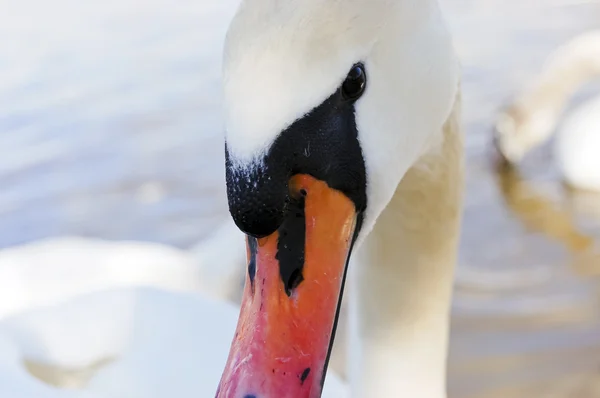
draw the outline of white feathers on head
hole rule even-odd
[[[285,128],[320,104],[338,88],[355,62],[362,61],[366,65],[367,89],[356,105],[356,121],[367,172],[368,188],[368,208],[364,228],[368,230],[388,202],[405,172],[425,150],[435,134],[441,134],[441,127],[450,113],[458,89],[459,69],[450,38],[440,14],[436,0],[244,0],[228,32],[224,58],[226,137],[229,152],[235,161],[246,163],[259,160],[277,137]]]
[[[377,39],[376,33],[385,21],[385,14],[380,18],[368,17],[375,12],[363,12],[356,6],[359,1],[307,0],[300,1],[284,0],[245,0],[241,5],[233,21],[227,36],[224,59],[224,73],[226,108],[226,125],[228,148],[235,157],[247,161],[262,154],[282,130],[315,107],[334,92],[343,80],[353,64],[367,56],[373,41]]]

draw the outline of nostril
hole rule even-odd
[[[280,268],[280,276],[284,286],[287,296],[291,297],[293,292],[304,280],[303,271],[305,256],[306,223],[305,214],[305,197],[303,196],[297,199],[290,198],[287,211],[287,215],[279,229],[279,235],[276,258],[279,262]]]
[[[286,294],[291,297],[292,292],[303,282],[304,278],[302,274],[302,270],[300,269],[294,269],[290,275],[289,278],[286,283]]]

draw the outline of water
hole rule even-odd
[[[211,2],[181,1],[176,8],[163,0],[145,2],[143,10],[133,1],[86,4],[72,0],[57,0],[51,6],[37,0],[17,2],[1,1],[0,42],[0,145],[2,152],[0,159],[0,248],[56,234],[79,234],[117,239],[136,238],[185,246],[195,242],[226,212],[222,199],[214,199],[223,193],[221,165],[223,150],[215,101],[202,94],[216,89],[219,64],[205,58],[211,47],[220,46],[218,41],[202,32],[214,30],[203,17]]]
[[[495,173],[490,141],[491,120],[497,109],[539,71],[546,56],[558,45],[578,33],[600,25],[600,6],[598,2],[567,2],[533,1],[507,2],[491,1],[453,1],[445,3],[464,65],[465,118],[467,123],[468,166],[467,199],[454,306],[449,382],[452,395],[458,397],[488,398],[537,397],[600,397],[600,306],[598,282],[600,267],[600,195],[569,192],[561,186],[547,146],[529,156],[520,172]]]
[[[201,239],[226,215],[222,169],[222,149],[217,102],[202,95],[216,88],[207,82],[219,72],[200,50],[219,45],[217,38],[203,34],[207,21],[201,17],[211,2],[182,0],[175,5],[165,0],[146,1],[143,7],[132,1],[79,2],[75,1],[0,0],[0,179],[0,248],[50,236],[73,234],[114,239],[141,239],[187,247]],[[452,397],[468,398],[555,397],[600,397],[600,322],[598,276],[600,272],[600,196],[569,192],[560,185],[547,148],[534,152],[527,160],[521,173],[495,173],[490,146],[491,120],[498,107],[537,73],[547,53],[574,34],[600,25],[600,3],[593,1],[555,1],[443,0],[464,66],[464,109],[467,126],[468,168],[467,199],[454,306],[449,382]]]

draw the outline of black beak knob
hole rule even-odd
[[[229,211],[235,223],[241,231],[248,235],[258,238],[265,237],[275,232],[283,222],[288,198],[288,185],[289,175],[285,166],[279,167],[269,167],[265,165],[251,164],[242,168],[232,165],[226,148],[226,176]]]

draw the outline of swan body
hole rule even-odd
[[[236,248],[235,243],[243,242],[243,236],[232,223],[227,220],[210,236],[187,251],[161,244],[132,241],[113,242],[97,239],[68,236],[46,239],[13,248],[4,249],[0,258],[0,278],[4,284],[0,297],[5,297],[0,303],[0,317],[11,315],[26,309],[55,303],[82,294],[113,288],[126,288],[134,286],[152,286],[167,290],[190,292],[202,292],[207,296],[226,301],[236,301],[242,281],[240,274],[245,262],[245,252]],[[60,276],[64,284],[47,282],[54,279]]]
[[[164,289],[190,292],[204,290],[201,275],[202,263],[198,263],[194,257],[184,251],[163,245],[140,242],[111,242],[98,239],[90,239],[67,236],[43,240],[3,250],[0,256],[0,278],[2,285],[0,305],[0,317],[10,316],[25,310],[45,305],[52,305],[79,295],[104,290],[108,288],[126,288],[134,286],[152,286]]]
[[[195,245],[189,250],[194,259],[201,291],[214,297],[232,302],[239,303],[244,280],[244,269],[246,265],[246,253],[244,247],[245,236],[230,219],[225,219],[216,230],[205,239]]]
[[[570,185],[580,189],[600,192],[600,145],[600,97],[596,97],[581,105],[567,116],[558,131],[554,145],[554,156],[565,181]]]
[[[496,124],[495,141],[500,152],[510,163],[517,163],[532,149],[546,141],[553,133],[567,102],[574,93],[587,82],[600,75],[600,31],[592,31],[578,36],[559,48],[550,56],[539,77],[523,92],[499,116]],[[600,98],[592,98],[568,114],[556,131],[556,138],[553,148],[554,156],[563,179],[566,183],[576,188],[600,192],[600,136],[597,132],[600,125]]]
[[[198,292],[198,266],[192,254],[166,246],[137,242],[110,242],[92,239],[64,237],[29,244],[0,251],[0,302],[12,304],[0,310],[0,396],[15,398],[157,398],[212,396],[226,359],[227,349],[232,337],[239,308],[232,303]],[[347,398],[347,386],[335,375],[326,383],[324,397]],[[25,365],[35,371],[53,386],[42,382],[31,375]],[[56,389],[55,384],[67,389]]]

